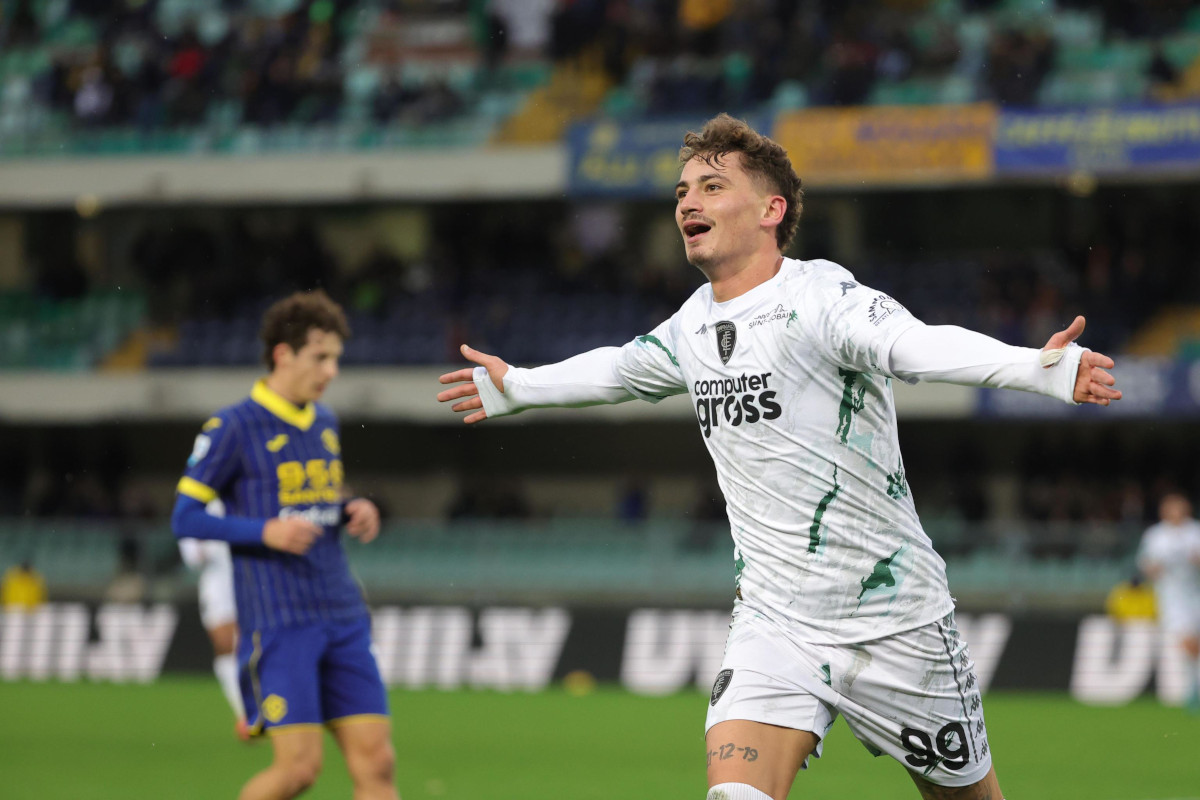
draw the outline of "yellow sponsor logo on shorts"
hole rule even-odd
[[[285,717],[287,713],[287,703],[285,699],[280,696],[275,694],[271,694],[263,701],[262,710],[264,717],[270,722],[277,723]]]

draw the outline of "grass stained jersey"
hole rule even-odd
[[[729,302],[715,302],[710,284],[701,287],[667,322],[622,347],[617,363],[618,378],[630,393],[653,402],[669,395],[688,393],[725,497],[735,546],[736,591],[740,600],[815,642],[852,643],[911,629],[944,617],[952,608],[943,562],[920,525],[905,476],[899,446],[888,354],[898,335],[920,323],[892,297],[858,283],[848,271],[831,262],[784,259],[778,275]]]

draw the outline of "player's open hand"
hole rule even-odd
[[[1092,351],[1085,351],[1082,356],[1079,366],[1073,396],[1076,403],[1090,403],[1106,406],[1112,401],[1121,399],[1122,392],[1111,387],[1115,384],[1115,379],[1107,370],[1114,368],[1114,361],[1106,355]],[[1043,350],[1052,350],[1066,347],[1081,335],[1086,323],[1084,316],[1077,316],[1067,329],[1053,335]]]
[[[263,529],[263,543],[269,548],[302,556],[308,551],[319,536],[323,535],[323,528],[301,517],[292,516],[284,518],[275,518],[268,520]]]
[[[438,381],[443,384],[459,384],[436,395],[439,402],[444,402],[466,398],[451,407],[456,412],[473,411],[463,419],[465,423],[474,423],[486,419],[487,415],[473,378],[474,367],[469,367],[441,375]],[[500,358],[477,351],[464,344],[460,349],[464,357],[487,369],[489,377],[498,390],[504,392],[503,378],[510,366]]]
[[[376,505],[367,498],[356,498],[347,502],[345,506],[345,512],[348,518],[346,525],[346,533],[364,543],[369,543],[378,536],[380,529],[380,514]]]

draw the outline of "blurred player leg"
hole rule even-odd
[[[1193,713],[1200,714],[1200,635],[1194,634],[1183,637],[1181,641],[1181,647],[1184,653],[1187,673],[1189,680],[1187,696],[1185,700],[1186,708]]]
[[[395,785],[395,756],[391,738],[391,724],[385,719],[373,718],[330,727],[343,754],[354,785],[354,800],[400,800]]]
[[[245,784],[239,795],[239,800],[288,800],[301,794],[314,784],[320,772],[322,764],[322,742],[323,732],[318,728],[283,730],[270,734],[274,755],[272,764]]]
[[[236,622],[228,622],[212,628],[208,631],[213,646],[214,654],[213,669],[223,693],[234,713],[237,720],[236,730],[238,737],[245,741],[250,738],[245,723],[245,713],[240,691],[236,650],[237,628]]]
[[[819,738],[815,733],[745,720],[734,719],[718,723],[710,728],[706,736],[706,745],[708,753],[708,783],[710,787],[726,784],[747,784],[778,800],[785,800],[801,766],[818,745]]]
[[[236,717],[236,734],[244,741],[250,739],[245,721],[245,712],[240,691],[236,649],[238,629],[232,574],[232,565],[227,544],[216,542],[203,542],[202,546],[206,556],[198,586],[202,621],[209,634],[214,650],[213,669],[223,692]]]

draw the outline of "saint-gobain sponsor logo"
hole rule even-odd
[[[902,304],[885,294],[881,294],[874,298],[871,302],[868,309],[868,317],[871,324],[877,326],[892,315],[897,312],[905,310]]]
[[[771,311],[754,317],[749,324],[750,329],[766,324],[768,322],[780,320],[787,320],[790,315],[788,311],[784,309],[783,304],[779,304]]]
[[[736,378],[718,378],[696,381],[693,387],[697,417],[705,437],[710,437],[714,428],[720,427],[722,419],[728,427],[754,423],[760,420],[773,420],[781,415],[783,408],[775,401],[776,391],[769,388],[768,380],[772,373],[749,375],[743,374]]]

